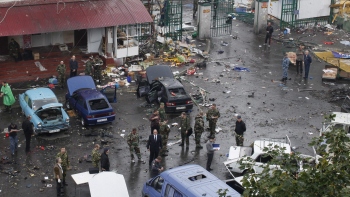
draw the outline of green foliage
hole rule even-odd
[[[306,197],[318,197],[322,196],[329,197],[335,197],[350,196],[350,190],[349,185],[350,181],[349,168],[350,161],[349,150],[350,141],[344,130],[333,128],[331,132],[327,132],[321,137],[314,138],[309,145],[317,147],[317,153],[321,154],[314,157],[306,157],[298,153],[289,154],[285,154],[282,148],[269,146],[266,150],[268,155],[274,158],[264,168],[262,174],[245,174],[243,180],[243,185],[246,189],[243,196],[252,196],[287,197],[291,196]],[[252,169],[254,162],[243,157],[240,162],[242,169]],[[281,165],[279,169],[269,170],[271,164]],[[334,115],[327,118],[328,121],[334,119]]]
[[[216,192],[219,194],[219,197],[232,197],[230,196],[226,196],[228,191],[230,190],[226,189],[220,189]]]

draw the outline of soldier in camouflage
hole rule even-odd
[[[215,132],[216,124],[218,120],[218,119],[220,116],[220,112],[217,110],[216,105],[217,104],[212,104],[211,109],[208,110],[206,117],[209,122],[210,136],[207,137],[214,137],[215,139]]]
[[[182,111],[180,124],[181,128],[181,135],[182,141],[180,145],[178,146],[184,146],[184,142],[186,139],[186,145],[188,149],[189,147],[189,136],[187,136],[187,133],[190,128],[190,121],[189,116],[188,118],[185,112],[183,112]]]
[[[200,148],[200,149],[204,148],[200,145],[201,136],[204,131],[204,127],[203,112],[200,112],[195,118],[195,123],[194,128],[195,136],[196,148]]]
[[[164,156],[168,156],[167,152],[168,152],[167,148],[168,136],[170,132],[170,129],[166,123],[168,122],[164,121],[162,122],[160,122],[160,133],[162,141],[162,148],[160,154],[160,155]]]
[[[95,146],[93,150],[92,151],[92,163],[94,167],[99,168],[99,166],[101,155],[99,149],[100,151],[100,146],[99,144],[95,144]]]
[[[100,85],[101,83],[102,75],[101,71],[103,64],[103,62],[101,58],[100,59],[98,55],[96,55],[94,61],[94,77],[96,81],[97,79]]]
[[[68,186],[65,181],[66,173],[67,170],[71,168],[70,167],[69,158],[65,148],[64,147],[60,149],[62,150],[57,154],[56,158],[60,157],[62,161],[61,165],[63,172],[63,180],[62,185],[64,186]]]
[[[58,73],[58,84],[60,88],[64,88],[66,79],[66,67],[63,61],[61,61],[59,65],[58,65],[56,69]]]
[[[168,120],[167,117],[164,107],[164,103],[160,103],[160,106],[158,110],[160,118],[160,121],[163,122]]]
[[[127,143],[129,147],[131,158],[131,162],[133,163],[135,162],[134,157],[134,151],[138,158],[138,161],[143,162],[142,158],[141,157],[139,145],[139,134],[138,136],[136,128],[133,128],[131,133],[128,135],[127,139]]]
[[[94,64],[92,55],[87,61],[85,67],[85,75],[90,75],[91,77],[92,73],[92,69]]]

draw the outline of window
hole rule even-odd
[[[165,196],[166,197],[183,197],[183,195],[174,188],[168,184],[166,187]]]
[[[263,155],[259,155],[256,159],[256,162],[267,163],[273,159],[270,155],[266,154],[261,154]]]
[[[54,98],[45,98],[40,100],[36,100],[30,101],[32,100],[28,99],[28,104],[30,107],[31,105],[34,111],[35,109],[35,111],[42,107],[43,106],[47,104],[54,103],[58,103],[58,102],[57,98],[53,97]]]
[[[160,193],[161,192],[164,181],[164,180],[163,178],[159,176],[160,177],[155,178],[152,183],[151,185],[156,191]]]
[[[175,97],[182,97],[186,96],[186,93],[184,89],[182,88],[175,88],[167,90],[169,91],[170,97],[174,98]]]
[[[88,102],[91,109],[92,110],[98,110],[105,109],[109,108],[109,106],[105,99],[98,99],[94,100],[91,100]]]
[[[206,178],[206,176],[202,174],[194,176],[188,178],[189,180],[194,181]]]

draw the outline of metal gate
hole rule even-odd
[[[182,0],[165,0],[163,4],[163,7],[161,11],[160,24],[163,28],[165,38],[170,38],[175,41],[176,40],[181,40],[182,38]]]
[[[230,14],[232,14],[234,10],[233,11],[234,0],[213,0],[211,3],[211,23],[210,27],[211,31],[211,37],[218,37],[224,35],[230,35],[232,31],[232,18]]]
[[[283,29],[287,27],[291,27],[294,26],[294,22],[295,23],[298,10],[297,4],[298,4],[297,0],[282,0],[282,7],[280,24],[280,28]]]

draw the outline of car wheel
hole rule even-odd
[[[67,102],[65,104],[67,109],[71,109],[69,101],[65,101]]]
[[[86,125],[86,123],[83,117],[81,119],[81,125],[84,126]]]

